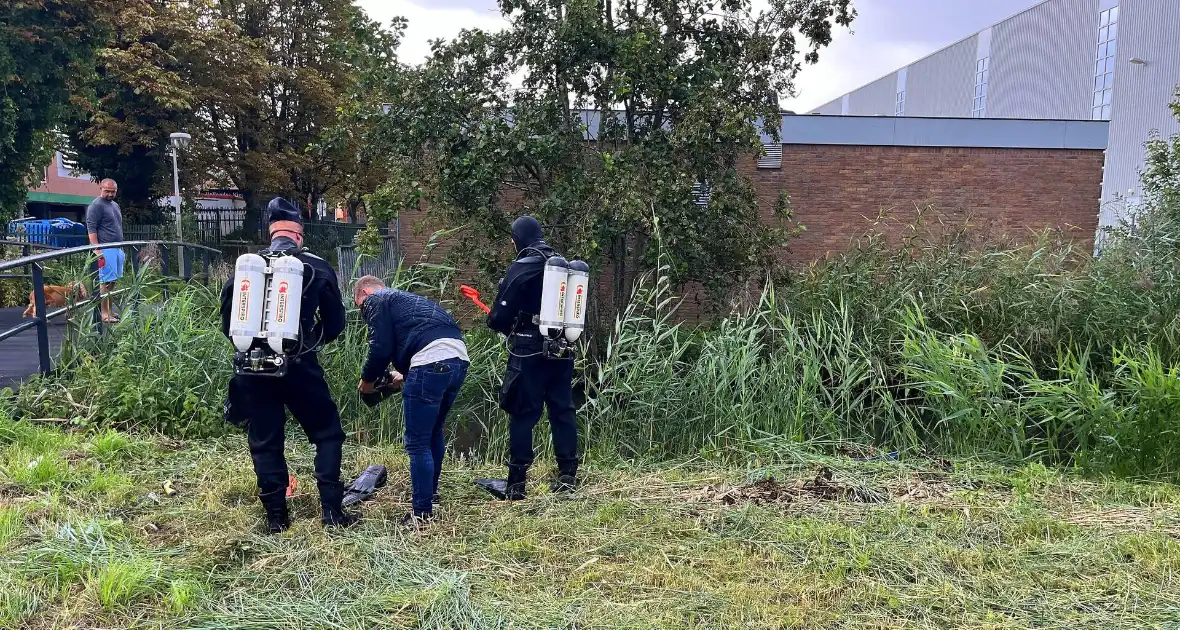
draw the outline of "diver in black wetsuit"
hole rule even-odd
[[[500,398],[500,407],[510,415],[510,456],[507,480],[488,480],[480,485],[499,499],[518,500],[525,498],[526,473],[534,460],[531,434],[543,411],[547,407],[558,472],[558,479],[552,486],[555,491],[570,491],[576,486],[578,437],[572,388],[574,365],[573,358],[545,358],[537,319],[540,311],[545,261],[559,254],[544,241],[540,225],[531,215],[517,218],[512,225],[512,239],[517,251],[517,259],[507,268],[487,320],[488,327],[508,337],[509,359]]]
[[[225,409],[226,419],[246,429],[259,490],[258,496],[266,512],[268,532],[278,533],[291,526],[286,498],[288,470],[284,455],[284,431],[288,409],[316,448],[314,467],[322,509],[322,523],[326,526],[348,526],[356,522],[358,517],[341,509],[344,487],[341,481],[342,448],[345,437],[337,407],[332,398],[316,353],[322,346],[338,338],[345,328],[345,311],[335,272],[326,261],[302,249],[303,229],[298,208],[286,199],[276,198],[268,204],[267,215],[271,239],[270,251],[290,251],[305,264],[300,316],[301,339],[315,343],[292,360],[286,375],[280,378],[236,374],[231,379]],[[232,278],[222,288],[220,310],[223,334],[229,336],[234,282]]]

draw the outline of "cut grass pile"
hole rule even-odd
[[[353,475],[372,462],[390,467],[389,485],[363,507],[363,524],[345,532],[326,532],[319,526],[310,450],[298,435],[289,436],[290,461],[301,484],[292,500],[295,526],[281,537],[264,535],[245,441],[239,437],[189,442],[110,431],[87,435],[19,421],[0,423],[0,628],[47,628],[720,628],[1173,627],[1180,622],[1180,491],[1173,485],[1087,481],[1034,465],[1011,470],[975,461],[900,461],[819,455],[793,447],[735,470],[696,460],[656,465],[590,460],[584,487],[571,498],[548,493],[543,463],[532,479],[530,499],[513,505],[490,502],[470,482],[500,470],[448,460],[438,521],[420,532],[396,525],[409,506],[407,461],[399,446],[347,448],[346,470]]]

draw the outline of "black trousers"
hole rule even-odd
[[[574,364],[572,359],[546,359],[541,353],[540,336],[513,335],[509,341],[510,354],[500,401],[501,406],[510,416],[509,439],[510,445],[509,482],[521,481],[534,460],[533,431],[543,411],[547,409],[557,466],[560,474],[575,475],[578,467],[578,443],[577,426],[572,391]]]
[[[341,474],[342,448],[345,437],[337,408],[330,395],[323,371],[314,355],[305,355],[290,366],[288,373],[282,378],[236,375],[231,386],[231,395],[237,399],[233,401],[248,420],[247,435],[260,495],[265,496],[285,490],[288,484],[288,470],[284,455],[286,411],[290,411],[316,449],[314,468],[321,499],[342,493]]]

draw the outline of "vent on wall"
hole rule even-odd
[[[60,167],[72,173],[78,171],[78,164],[76,160],[70,156],[68,156],[63,152],[59,152],[59,161]]]
[[[763,143],[765,155],[759,158],[757,167],[761,169],[774,169],[781,168],[782,156],[782,147],[781,143]]]

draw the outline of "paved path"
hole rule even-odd
[[[7,387],[15,387],[23,380],[39,371],[39,359],[37,343],[37,332],[34,328],[0,342],[0,389]],[[50,354],[55,360],[60,350],[62,340],[66,332],[66,320],[64,316],[51,321],[48,328],[50,345]],[[0,332],[8,330],[29,319],[22,319],[23,307],[0,309]]]

